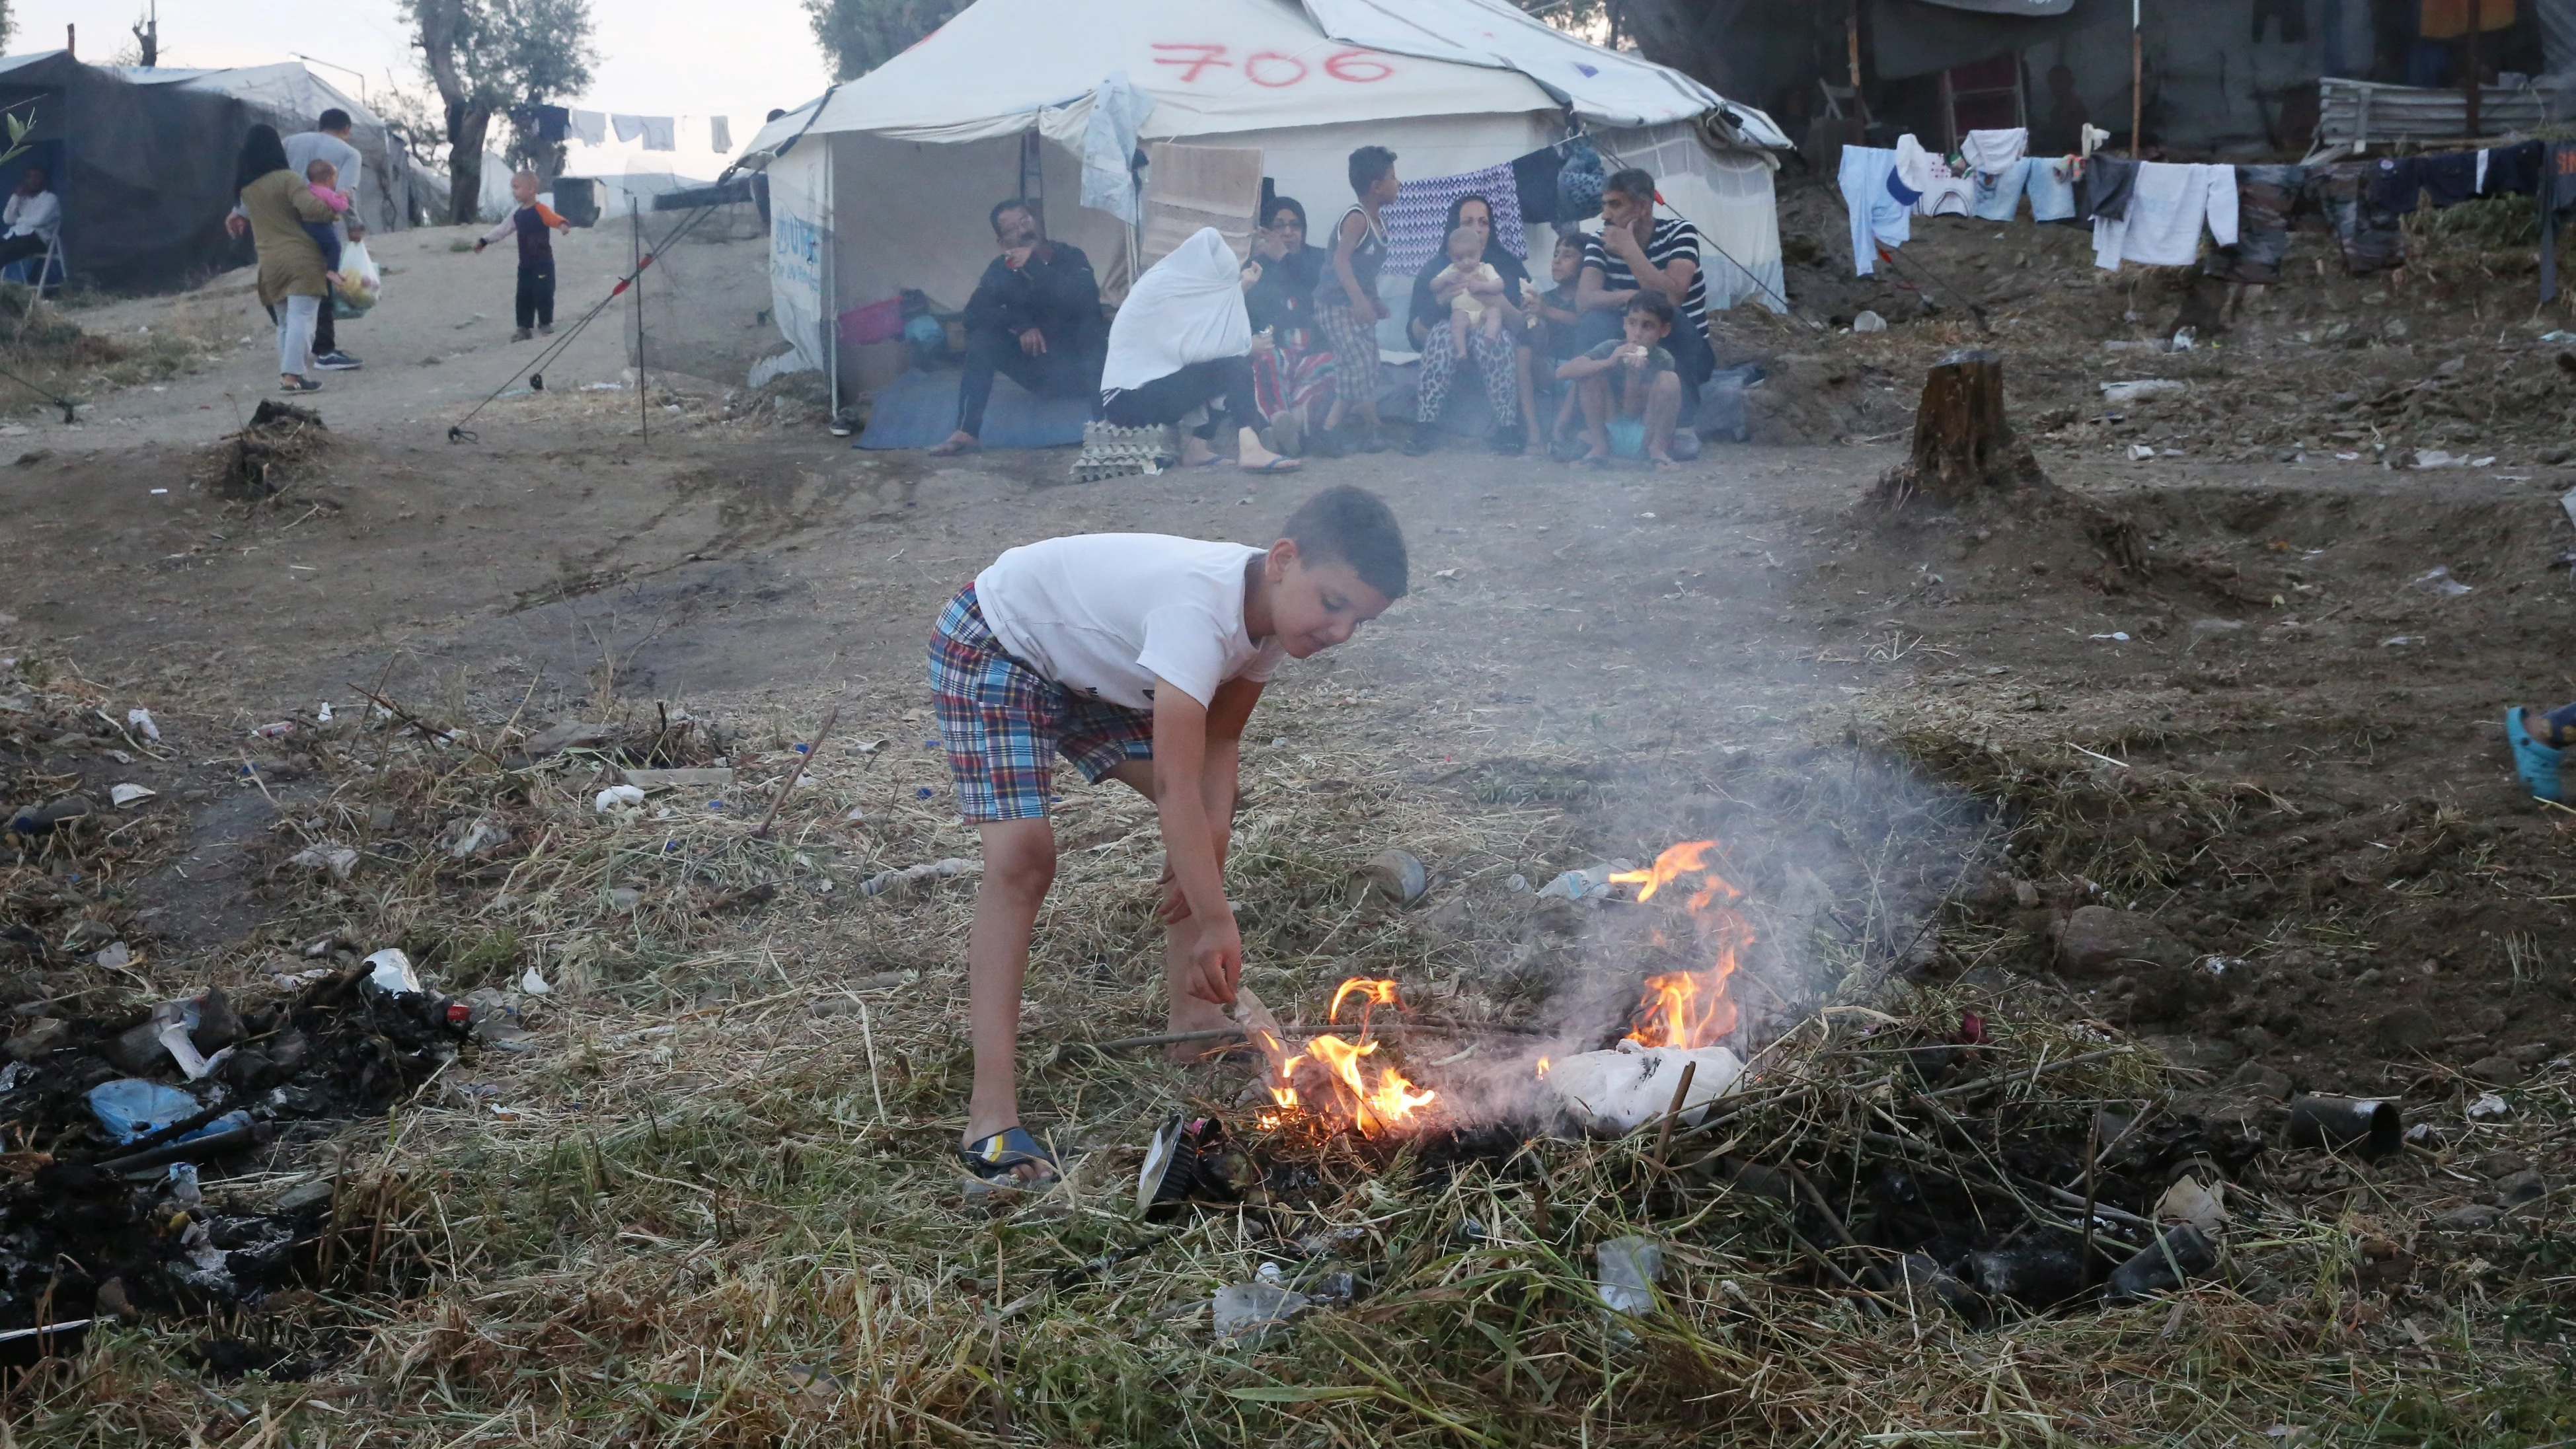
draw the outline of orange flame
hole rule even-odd
[[[1419,1109],[1437,1099],[1437,1092],[1416,1090],[1400,1071],[1391,1067],[1381,1069],[1374,1088],[1365,1083],[1359,1060],[1376,1052],[1380,1044],[1374,1041],[1348,1042],[1327,1033],[1308,1042],[1310,1054],[1324,1065],[1352,1098],[1354,1125],[1364,1134],[1406,1123]]]
[[[1536,1063],[1536,1076],[1543,1079],[1547,1076],[1550,1069],[1550,1059],[1546,1057],[1539,1057]]]
[[[1726,992],[1727,982],[1737,969],[1738,953],[1755,939],[1743,917],[1719,902],[1736,898],[1742,893],[1710,869],[1705,860],[1716,842],[1706,840],[1680,843],[1663,851],[1649,870],[1616,873],[1609,878],[1615,883],[1640,884],[1639,902],[1650,900],[1660,889],[1690,875],[1701,881],[1684,904],[1703,936],[1714,942],[1716,959],[1702,971],[1665,973],[1648,978],[1640,1004],[1637,1027],[1627,1038],[1643,1046],[1686,1049],[1712,1045],[1735,1029],[1741,1014]]]
[[[1379,1005],[1396,1005],[1396,982],[1391,979],[1350,978],[1341,983],[1334,996],[1328,1012],[1328,1023],[1338,1023],[1338,1012],[1344,1000],[1354,994],[1362,995],[1364,1007]]]

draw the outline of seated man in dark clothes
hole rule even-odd
[[[989,218],[1002,254],[989,264],[965,309],[966,357],[960,383],[958,424],[951,437],[929,450],[934,455],[952,455],[976,449],[994,375],[998,370],[1033,394],[1055,397],[1097,396],[1107,334],[1092,264],[1078,247],[1048,241],[1030,203],[1015,197],[995,205]]]

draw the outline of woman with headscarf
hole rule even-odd
[[[1407,327],[1422,355],[1419,387],[1422,428],[1416,450],[1428,450],[1429,431],[1441,412],[1461,361],[1470,362],[1482,377],[1496,423],[1492,446],[1498,453],[1518,453],[1532,438],[1523,424],[1535,411],[1526,344],[1513,341],[1526,335],[1519,307],[1529,280],[1526,265],[1494,239],[1492,202],[1472,192],[1453,201],[1441,235],[1445,237],[1462,228],[1484,234],[1483,261],[1503,277],[1505,323],[1501,340],[1470,332],[1467,358],[1459,357],[1450,321],[1452,299],[1464,288],[1444,251],[1435,253],[1416,274]]]
[[[1334,357],[1313,321],[1314,294],[1329,256],[1323,248],[1307,244],[1307,215],[1298,200],[1280,196],[1270,201],[1263,225],[1253,235],[1253,255],[1262,272],[1244,295],[1253,335],[1251,358],[1257,407],[1272,429],[1272,440],[1282,452],[1299,453],[1307,433],[1329,413],[1334,396]]]
[[[320,247],[303,223],[327,223],[335,218],[328,204],[316,197],[306,179],[290,167],[279,132],[267,124],[251,126],[236,161],[236,188],[253,237],[258,261],[257,296],[276,321],[283,392],[304,393],[319,390],[322,384],[306,376],[313,363],[312,344],[321,306],[329,305],[330,288]]]
[[[1250,354],[1252,338],[1244,291],[1258,279],[1257,265],[1239,264],[1219,232],[1203,227],[1138,279],[1112,322],[1102,376],[1103,418],[1117,428],[1174,424],[1204,406],[1210,420],[1185,440],[1182,462],[1189,467],[1223,462],[1210,443],[1231,436],[1238,445],[1237,462],[1248,471],[1287,473],[1299,469],[1299,460],[1274,454],[1260,442]]]

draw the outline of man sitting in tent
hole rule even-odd
[[[28,166],[5,203],[5,214],[0,214],[0,227],[5,227],[5,235],[0,235],[0,267],[46,254],[61,226],[60,200],[49,190],[49,177],[42,166]]]
[[[959,419],[951,436],[928,451],[935,456],[954,455],[976,449],[995,373],[1002,373],[1033,394],[1054,397],[1088,397],[1097,394],[1107,344],[1097,282],[1091,263],[1079,248],[1047,239],[1032,204],[1014,197],[993,207],[989,220],[1002,254],[989,264],[965,308],[966,356],[959,387]]]
[[[1704,323],[1705,276],[1700,266],[1700,236],[1693,224],[1677,218],[1655,218],[1656,186],[1650,173],[1631,167],[1608,177],[1601,199],[1603,230],[1587,244],[1577,288],[1576,310],[1585,319],[1578,326],[1580,342],[1587,347],[1622,338],[1623,319],[1630,301],[1643,289],[1662,295],[1677,312],[1666,346],[1673,357],[1688,398],[1709,375],[1715,365]]]

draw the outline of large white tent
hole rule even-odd
[[[1709,241],[1709,305],[1780,296],[1780,257],[1771,152],[1789,145],[1769,119],[1670,69],[1584,43],[1495,0],[980,0],[887,64],[768,124],[745,152],[768,171],[773,220],[772,278],[777,322],[794,352],[775,367],[837,367],[829,319],[916,287],[943,310],[962,307],[993,251],[986,216],[993,201],[1027,191],[1044,196],[1050,233],[1085,249],[1115,294],[1130,256],[1131,226],[1110,212],[1082,207],[1082,156],[1098,96],[1131,87],[1150,101],[1137,140],[1258,149],[1278,192],[1304,201],[1319,232],[1348,205],[1347,154],[1370,143],[1396,151],[1400,176],[1418,180],[1498,165],[1579,132],[1590,136],[1607,161],[1652,170],[1669,209],[1697,224]]]

